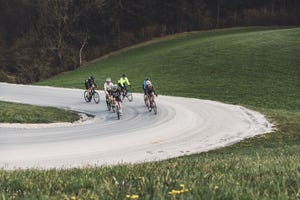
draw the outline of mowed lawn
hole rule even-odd
[[[237,144],[209,152],[157,162],[131,165],[92,167],[81,169],[61,170],[57,169],[47,170],[18,170],[10,171],[0,170],[0,199],[18,198],[23,199],[299,199],[300,193],[300,28],[293,28],[258,27],[187,33],[159,39],[118,52],[92,63],[75,71],[65,73],[37,84],[50,86],[83,88],[86,77],[92,75],[102,84],[109,75],[115,82],[122,73],[126,73],[131,81],[133,91],[141,93],[141,83],[147,75],[151,77],[157,89],[159,94],[190,97],[215,100],[235,104],[239,104],[264,113],[276,126],[276,130],[272,133],[244,140]]]
[[[43,123],[66,122],[73,122],[79,120],[80,118],[78,114],[72,111],[64,110],[56,108],[51,107],[33,106],[34,105],[20,104],[0,101],[0,123]]]

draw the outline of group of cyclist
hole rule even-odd
[[[108,101],[112,103],[112,105],[117,105],[119,109],[120,114],[122,115],[122,101],[124,97],[127,93],[128,89],[127,87],[131,85],[126,75],[127,74],[123,74],[116,84],[113,84],[111,78],[106,78],[106,80],[104,84],[104,90],[106,97],[106,101]],[[150,77],[145,77],[147,78],[143,81],[142,88],[144,92],[146,103],[150,113],[152,109],[150,105],[150,102],[151,96],[154,100],[154,96],[157,96],[157,94],[152,83],[151,82]],[[86,80],[85,85],[89,95],[91,93],[97,86],[94,77],[91,76]]]
[[[120,113],[122,116],[122,101],[123,97],[121,96],[126,96],[127,90],[128,92],[127,87],[131,85],[128,79],[124,73],[121,78],[118,80],[118,84],[114,84],[112,83],[111,78],[107,78],[104,84],[104,89],[106,97],[106,101],[111,102],[112,102],[113,106],[115,104],[117,104]]]

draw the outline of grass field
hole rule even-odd
[[[73,72],[69,72],[37,84],[65,87],[83,88],[84,79],[91,74],[100,82],[109,76],[115,80],[125,71],[132,83],[134,92],[141,92],[141,84],[146,75],[151,76],[159,94],[201,98],[221,101],[236,104],[240,104],[264,113],[271,121],[277,125],[277,130],[272,133],[248,139],[231,146],[210,152],[152,163],[132,165],[64,170],[22,170],[8,171],[0,170],[0,199],[18,198],[37,199],[137,199],[195,199],[300,199],[300,193],[300,28],[247,28],[200,32],[188,33],[156,40],[147,44],[114,54]]]
[[[0,123],[43,123],[66,122],[73,122],[79,120],[79,115],[71,111],[67,111],[55,108],[49,107],[31,106],[33,105],[20,104],[5,102],[0,101]]]

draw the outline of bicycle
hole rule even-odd
[[[122,90],[122,100],[124,100],[125,96],[127,98],[129,102],[132,102],[133,101],[133,97],[132,93],[129,88],[130,87],[125,86]]]
[[[114,113],[115,112],[116,112],[118,120],[120,120],[120,117],[121,115],[119,107],[117,101],[113,100],[111,102],[111,107]]]
[[[85,90],[84,93],[84,98],[86,102],[90,102],[93,97],[95,103],[98,104],[100,101],[100,97],[98,92],[94,90],[96,89],[94,88],[92,88],[90,93],[92,94],[88,95],[88,90]]]
[[[149,102],[150,100],[150,108],[152,108],[148,111],[151,112],[153,109],[155,116],[157,113],[157,106],[155,101],[153,97],[153,95],[151,95],[150,98]],[[147,107],[148,108],[147,102],[146,98],[144,98],[145,104]],[[145,97],[147,96],[146,94]]]

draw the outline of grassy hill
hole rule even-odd
[[[24,170],[9,171],[0,170],[0,199],[7,199],[12,196],[19,198],[44,199],[135,199],[136,195],[141,199],[296,199],[300,197],[300,61],[300,28],[259,28],[259,27],[188,33],[155,40],[143,45],[126,49],[94,62],[78,70],[65,73],[37,84],[44,85],[83,88],[84,79],[92,74],[101,84],[108,75],[116,81],[124,71],[131,80],[134,91],[141,92],[141,84],[146,75],[150,75],[160,94],[192,97],[216,100],[236,104],[241,104],[264,113],[277,125],[277,130],[272,133],[245,140],[237,144],[214,151],[160,162],[109,167],[90,168],[67,170]]]
[[[287,29],[250,28],[246,29],[236,29],[217,31],[198,32],[182,34],[176,37],[171,37],[154,41],[148,45],[130,49],[121,53],[117,53],[113,55],[75,71],[62,74],[52,79],[39,83],[41,85],[51,85],[55,86],[83,88],[83,81],[92,74],[102,84],[107,76],[111,76],[115,82],[122,73],[126,73],[131,81],[136,92],[141,92],[141,83],[147,75],[151,77],[159,92],[166,95],[185,96],[229,102],[264,108],[286,109],[291,110],[300,109],[300,95],[299,91],[300,63],[300,33],[299,28]]]

